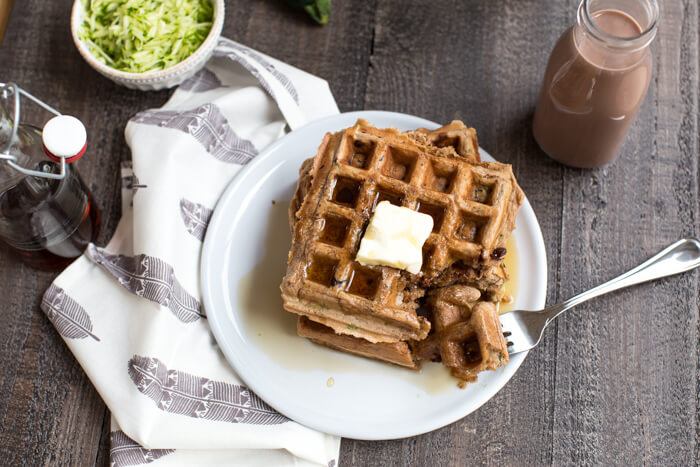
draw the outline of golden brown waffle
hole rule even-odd
[[[341,333],[362,337],[372,342],[395,342],[408,339],[422,339],[427,335],[429,324],[415,313],[416,301],[423,293],[396,269],[375,266],[365,267],[353,261],[369,212],[356,212],[359,193],[353,190],[359,188],[359,182],[336,175],[338,164],[333,162],[336,150],[345,133],[341,132],[326,136],[312,167],[308,191],[297,214],[288,269],[282,285],[284,304],[286,310],[308,317]]]
[[[492,370],[506,364],[509,360],[505,339],[502,334],[500,321],[494,304],[480,300],[480,291],[468,286],[456,285],[439,289],[429,292],[426,304],[430,312],[430,318],[433,328],[428,338],[415,344],[416,356],[421,359],[439,361],[451,369],[453,375],[465,382],[476,381],[478,373],[487,369]]]
[[[506,364],[508,358],[495,307],[483,300],[497,301],[501,296],[506,275],[502,265],[505,242],[512,230],[523,196],[508,165],[480,161],[475,132],[458,121],[434,131],[421,129],[403,134],[394,129],[380,130],[359,119],[355,126],[332,135],[326,135],[317,155],[303,163],[296,192],[290,205],[289,218],[294,237],[287,272],[281,287],[285,310],[299,314],[298,333],[328,347],[413,368],[417,358],[443,361],[463,381],[474,380],[477,372]],[[433,217],[434,229],[424,247],[423,270],[417,275],[385,266],[362,266],[354,260],[362,234],[377,203],[384,200],[420,211]],[[427,303],[434,329],[428,337],[430,322],[415,312],[426,290],[430,291]],[[416,349],[415,357],[407,341]]]

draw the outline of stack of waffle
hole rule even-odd
[[[286,273],[281,287],[285,310],[298,314],[298,334],[328,347],[417,369],[420,360],[442,361],[452,372],[462,382],[475,381],[478,371],[494,369],[509,362],[495,303],[502,299],[506,274],[502,264],[506,240],[510,236],[523,196],[509,165],[480,161],[475,131],[458,121],[433,131],[421,129],[403,134],[394,129],[378,129],[361,119],[351,128],[325,136],[316,156],[302,164],[297,189],[289,211],[293,239]],[[433,217],[433,230],[423,247],[422,272],[414,274],[387,266],[364,266],[355,261],[360,241],[377,204],[382,201],[416,210]]]

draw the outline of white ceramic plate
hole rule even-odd
[[[306,426],[345,437],[368,440],[401,438],[421,434],[447,425],[474,411],[496,394],[514,374],[526,356],[524,352],[513,357],[508,365],[497,370],[482,373],[477,382],[460,389],[443,366],[429,363],[417,372],[325,349],[295,335],[296,316],[283,311],[279,287],[285,271],[290,239],[286,209],[294,191],[302,161],[315,154],[324,134],[351,126],[360,117],[379,127],[395,127],[403,131],[420,127],[437,128],[435,123],[413,116],[390,112],[363,111],[342,114],[314,122],[289,134],[270,146],[236,176],[219,201],[209,225],[204,244],[201,265],[201,283],[205,308],[213,333],[226,358],[247,385],[278,411]],[[518,215],[514,236],[519,260],[515,267],[519,280],[514,307],[536,309],[544,306],[546,291],[546,259],[542,235],[531,206],[526,199]],[[483,159],[491,160],[490,156],[481,150]]]

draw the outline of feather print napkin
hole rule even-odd
[[[146,464],[163,465],[336,465],[340,439],[299,425],[278,413],[245,386],[224,359],[212,336],[201,301],[199,285],[199,258],[208,221],[221,193],[238,171],[265,147],[284,134],[285,125],[296,128],[311,120],[339,112],[326,82],[227,39],[221,40],[207,66],[180,86],[162,108],[143,111],[131,119],[124,132],[134,160],[122,166],[122,219],[106,249],[93,245],[54,281],[43,297],[42,308],[70,348],[111,411],[111,464],[117,466]]]

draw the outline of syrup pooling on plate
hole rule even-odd
[[[288,247],[291,241],[287,216],[288,202],[277,202],[270,206],[267,232],[264,240],[265,254],[261,261],[248,273],[243,276],[237,286],[238,304],[243,325],[251,343],[259,348],[271,359],[282,368],[306,372],[320,371],[327,374],[324,381],[332,377],[335,381],[334,386],[344,384],[343,374],[354,373],[369,375],[390,375],[415,385],[416,389],[432,395],[458,390],[454,379],[445,367],[437,363],[423,362],[421,370],[417,372],[335,351],[298,337],[296,329],[296,316],[284,311],[279,293],[279,282],[285,272]],[[506,295],[517,293],[517,280],[518,266],[515,242],[512,237],[508,242],[505,263],[512,277],[506,284]],[[501,312],[508,310],[511,304],[501,304]]]
[[[518,252],[515,241],[514,234],[506,241],[506,248],[507,252],[503,263],[509,275],[508,279],[505,283],[505,297],[512,297],[512,299],[509,303],[505,302],[501,302],[499,305],[499,315],[514,310],[515,298],[517,297],[519,285],[519,277],[520,267],[519,263]]]

